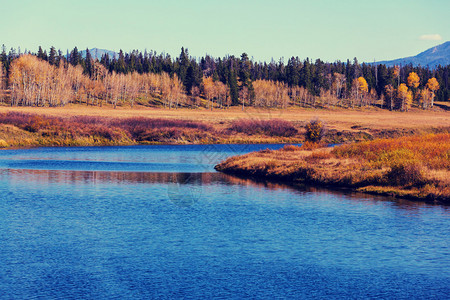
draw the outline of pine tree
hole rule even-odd
[[[188,51],[188,49],[184,49],[182,46],[180,55],[178,59],[178,68],[177,73],[179,78],[187,88],[187,80],[186,82],[187,71],[189,67],[190,63]]]
[[[2,47],[2,51],[0,55],[0,61],[4,64],[2,65],[6,66],[7,60],[6,46],[3,43]]]
[[[85,64],[85,68],[84,69],[86,74],[90,77],[92,76],[93,72],[93,62],[92,57],[88,48],[86,50]]]
[[[45,60],[45,56],[43,50],[41,46],[39,46],[37,57],[43,60]]]
[[[71,52],[70,54],[69,61],[73,66],[77,66],[80,63],[79,54],[77,47],[75,47]]]
[[[236,75],[234,70],[231,70],[229,74],[229,80],[228,82],[230,90],[230,94],[232,105],[238,105],[239,103],[239,95],[237,79]]]
[[[49,52],[48,60],[49,64],[54,65],[56,64],[56,51],[55,47],[52,46],[50,49],[50,54]]]

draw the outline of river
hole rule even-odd
[[[354,193],[324,190],[311,187],[299,188],[240,179],[215,172],[213,166],[229,156],[266,148],[277,149],[283,145],[207,145],[173,146],[155,146],[44,148],[0,151],[0,299],[60,299],[237,298],[427,298],[444,299],[450,297],[450,211],[449,207]]]

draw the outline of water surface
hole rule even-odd
[[[444,299],[449,297],[450,269],[449,235],[450,215],[449,208],[352,193],[332,192],[313,188],[295,189],[282,185],[257,183],[213,172],[213,166],[220,160],[230,155],[282,145],[232,146],[210,146],[161,146],[50,148],[0,151],[0,158],[0,295],[4,298],[82,299],[87,298],[192,298],[429,298]]]

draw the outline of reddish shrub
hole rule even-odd
[[[272,120],[239,120],[233,121],[228,130],[241,133],[245,133],[250,135],[257,134],[262,134],[270,136],[276,136],[289,137],[294,136],[298,133],[297,129],[289,122],[284,120],[274,119]]]
[[[423,185],[427,182],[423,175],[422,168],[419,164],[415,163],[401,163],[395,165],[391,167],[391,170],[387,174],[387,180],[389,185],[402,186],[418,186]]]
[[[285,151],[296,151],[301,149],[301,147],[293,145],[286,145],[280,150]]]

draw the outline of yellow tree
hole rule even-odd
[[[241,99],[242,105],[242,110],[244,110],[245,106],[245,102],[247,101],[249,93],[248,90],[248,88],[244,86],[239,92],[239,98]]]
[[[164,102],[164,106],[170,108],[171,104],[170,99],[171,101],[171,94],[170,96],[171,90],[171,79],[169,74],[165,72],[163,72],[160,77],[159,84],[160,82],[160,88],[159,88],[161,92],[161,97]]]
[[[407,79],[407,85],[410,87],[414,97],[415,93],[415,92],[420,83],[420,78],[417,73],[413,72],[410,72]]]
[[[212,77],[204,77],[202,82],[203,92],[205,97],[208,101],[211,111],[212,109],[212,100],[215,94],[215,85],[213,80]]]
[[[198,108],[201,103],[200,92],[200,91],[199,87],[195,86],[194,85],[191,89],[191,105]]]
[[[430,79],[429,79],[426,85],[427,88],[431,91],[432,91],[431,100],[431,107],[433,107],[434,103],[435,91],[437,91],[440,87],[438,81],[434,77]]]
[[[364,77],[361,76],[353,81],[353,93],[356,100],[360,99],[360,105],[362,108],[364,95],[368,92],[368,86],[367,82]]]
[[[425,88],[420,91],[420,102],[424,110],[430,107],[430,102],[432,98],[434,95],[434,93],[427,88]]]
[[[407,112],[411,107],[413,99],[413,94],[411,90],[409,90],[406,97],[405,102],[405,108]]]
[[[393,101],[394,91],[395,91],[392,85],[390,84],[385,86],[386,97],[386,101],[389,97],[390,101],[390,108],[391,112],[393,110],[393,106],[394,102]]]
[[[420,82],[420,77],[414,72],[410,72],[408,76],[407,81],[408,86],[412,88],[417,88],[419,86]]]
[[[401,111],[409,110],[407,109],[410,107],[412,100],[412,95],[411,91],[409,91],[407,86],[405,85],[407,84],[401,83],[397,91],[397,96],[401,103],[400,102]]]
[[[397,78],[397,84],[399,87],[400,83],[400,66],[396,65],[398,66],[394,66],[393,73],[394,78]]]
[[[185,98],[184,87],[182,82],[175,73],[171,81],[171,102],[175,102],[175,108],[178,108],[179,105],[185,103]]]

